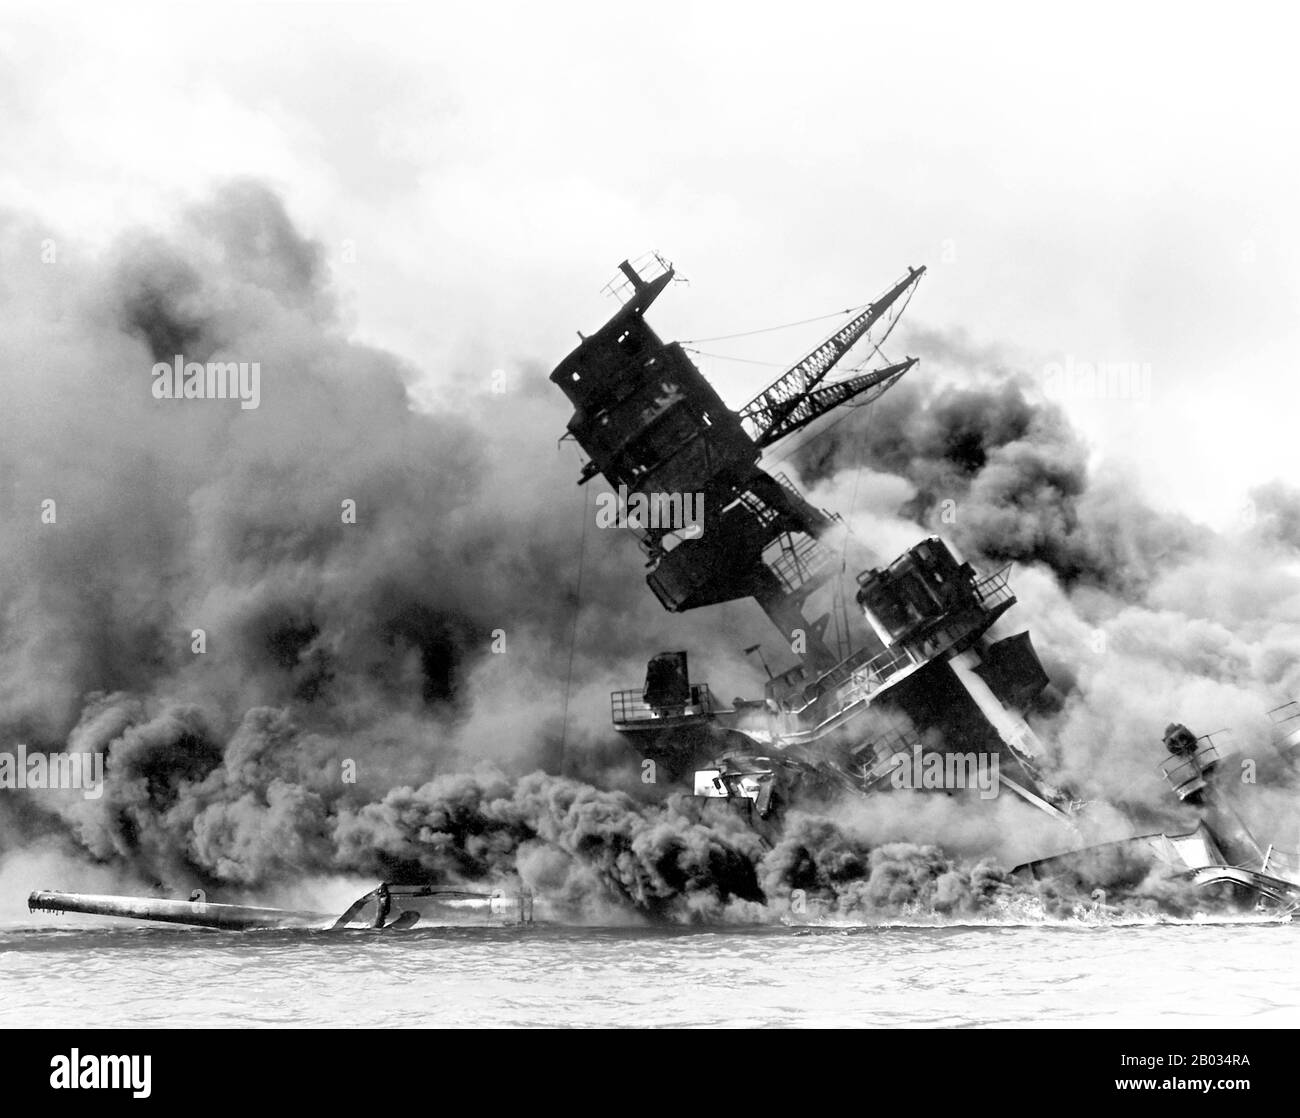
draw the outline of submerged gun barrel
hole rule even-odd
[[[256,907],[192,901],[37,891],[29,895],[29,911],[75,912],[229,930],[328,927],[334,919],[331,915]]]

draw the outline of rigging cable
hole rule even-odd
[[[855,478],[848,516],[844,522],[844,536],[841,555],[841,567],[839,585],[841,597],[841,608],[847,641],[850,634],[847,600],[844,595],[844,580],[847,568],[847,551],[852,533],[851,520],[856,509],[863,466],[860,459]],[[868,443],[874,411],[869,404],[863,429],[861,445],[865,449]]]
[[[784,451],[780,456],[772,459],[770,464],[774,466],[783,462],[815,440],[823,436],[850,416],[859,407],[870,405],[865,405],[844,404],[839,410],[843,413],[831,422],[823,426],[811,428],[804,438]],[[873,343],[873,352],[887,360],[879,348],[886,342],[895,325],[902,315],[919,285],[919,280],[908,292],[901,306],[895,311],[891,311],[885,334],[878,343]],[[865,361],[854,367],[861,368]]]
[[[862,456],[859,456],[848,515],[844,524],[845,530],[842,548],[839,587],[841,598],[841,610],[847,639],[849,632],[847,601],[843,594],[843,584],[847,569],[847,551],[852,534],[851,520],[856,509],[863,467]],[[892,312],[887,323],[884,335],[879,342],[873,342],[874,354],[889,363],[881,349],[904,312],[918,284],[914,284],[901,305]],[[879,396],[866,402],[867,412],[862,431],[861,446],[864,452],[869,444],[871,425],[875,413],[871,406]]]
[[[560,771],[563,776],[565,769],[565,749],[567,738],[569,704],[572,681],[574,654],[582,599],[581,599],[590,493],[589,486],[583,485],[584,496],[578,565],[575,593],[575,603],[573,621],[568,651],[566,675],[563,703],[562,728],[560,746]]]
[[[775,368],[789,368],[785,363],[744,358],[707,352],[698,349],[692,346],[683,344],[683,349],[687,352],[701,357]]]
[[[793,322],[733,334],[695,339],[684,339],[682,345],[689,345],[747,337],[781,330],[854,313],[865,308],[871,304],[863,304],[858,306]]]

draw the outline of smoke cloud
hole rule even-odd
[[[107,791],[89,810],[51,793],[0,795],[0,842],[10,851],[41,835],[73,853],[130,866],[143,884],[234,883],[259,886],[318,869],[350,870],[360,863],[339,852],[335,827],[396,788],[490,761],[515,774],[540,767],[632,786],[639,769],[605,722],[608,690],[639,683],[649,651],[685,640],[733,677],[751,674],[740,651],[754,619],[742,608],[676,628],[635,581],[640,555],[628,533],[586,530],[576,454],[555,444],[568,415],[539,367],[527,369],[510,390],[497,394],[490,370],[439,371],[442,394],[457,403],[432,412],[410,404],[421,369],[348,338],[321,248],[295,230],[278,198],[257,183],[234,182],[167,229],[128,235],[98,258],[11,213],[0,219],[6,269],[0,347],[10,399],[0,421],[0,737],[34,749],[106,752]],[[180,355],[185,362],[257,361],[262,369],[259,407],[241,410],[238,400],[153,398],[151,367]],[[561,697],[572,679],[567,731]],[[584,554],[580,612],[575,569]]]
[[[1142,491],[1132,469],[1116,462],[1097,462],[1058,402],[1048,398],[1043,381],[996,347],[976,348],[963,336],[921,330],[910,339],[909,351],[921,356],[932,376],[912,375],[867,412],[850,417],[801,449],[793,461],[816,503],[852,511],[851,525],[887,562],[926,533],[943,535],[983,572],[1014,563],[1012,585],[1021,604],[995,627],[995,636],[1028,628],[1053,683],[1031,720],[1049,750],[1048,775],[1083,799],[1117,805],[1132,826],[1192,829],[1197,817],[1180,808],[1156,768],[1167,756],[1160,743],[1166,724],[1183,721],[1198,734],[1229,730],[1215,741],[1234,752],[1222,785],[1254,827],[1286,850],[1296,849],[1300,822],[1285,805],[1294,788],[1293,770],[1276,749],[1277,731],[1265,713],[1300,693],[1300,565],[1296,563],[1298,494],[1278,481],[1254,491],[1236,531],[1218,532],[1161,508]],[[1132,400],[1116,399],[1109,406],[1133,407]]]
[[[649,654],[687,646],[720,694],[757,690],[741,648],[768,634],[752,603],[668,616],[639,583],[640,555],[627,533],[595,531],[572,453],[555,445],[568,411],[538,364],[499,394],[488,370],[425,370],[350,338],[322,249],[295,229],[277,196],[258,184],[238,181],[160,230],[130,234],[97,257],[14,214],[1,214],[1,354],[9,396],[0,424],[0,738],[36,749],[104,752],[105,795],[0,793],[0,882],[24,881],[21,867],[63,867],[76,882],[177,892],[202,885],[213,899],[298,896],[306,883],[371,879],[522,880],[566,918],[704,920],[992,915],[1043,902],[1042,891],[1000,868],[1033,852],[998,835],[1038,836],[1043,822],[1014,804],[980,820],[946,800],[846,806],[828,816],[795,815],[774,845],[737,817],[641,785],[638,760],[607,728],[607,692],[639,683]],[[1011,369],[964,368],[964,383],[931,386],[916,374],[875,404],[868,433],[850,420],[795,459],[817,503],[851,512],[857,534],[887,560],[930,530],[949,536],[978,564],[1018,564],[1019,625],[1030,624],[1058,690],[1038,722],[1060,780],[1139,815],[1164,796],[1152,771],[1164,722],[1247,727],[1246,747],[1269,749],[1261,712],[1299,690],[1294,493],[1262,490],[1258,524],[1232,540],[1148,506],[1127,479],[1089,469],[1087,449],[1062,414]],[[262,389],[256,410],[222,399],[155,400],[150,369],[179,355],[186,361],[259,362]],[[1177,910],[1169,890],[1135,884],[1133,904]],[[433,372],[442,406],[413,407],[412,389]],[[1070,913],[1079,899],[1067,890],[1048,907]]]

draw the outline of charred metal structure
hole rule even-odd
[[[867,405],[917,365],[913,357],[833,377],[840,362],[857,346],[876,356],[926,269],[912,268],[738,410],[728,408],[679,343],[663,341],[646,320],[646,312],[674,278],[674,268],[656,254],[637,267],[624,260],[612,290],[623,306],[557,366],[550,377],[575,406],[567,434],[588,454],[578,483],[602,476],[624,502],[668,511],[687,494],[703,496],[703,521],[694,532],[675,530],[672,516],[643,516],[637,525],[652,591],[669,611],[685,611],[743,598],[753,598],[779,631],[796,662],[769,678],[762,698],[719,704],[706,685],[690,681],[686,653],[662,653],[651,659],[644,688],[616,692],[610,697],[614,726],[676,779],[695,771],[696,793],[745,801],[768,818],[796,785],[868,791],[886,786],[906,751],[923,743],[931,751],[999,753],[1003,783],[1037,807],[1063,819],[1069,798],[1042,782],[1035,765],[1039,746],[1023,715],[1048,682],[1026,632],[990,641],[988,631],[1014,603],[1006,569],[982,577],[937,536],[922,541],[888,565],[862,572],[854,589],[857,631],[849,625],[843,585],[832,587],[833,606],[810,612],[812,597],[837,578],[848,554],[847,529],[835,514],[815,508],[784,475],[762,468],[763,452],[843,405]],[[827,625],[842,611],[845,622],[832,646]]]
[[[763,609],[795,661],[768,673],[762,698],[720,703],[706,684],[692,680],[686,651],[661,652],[650,659],[643,687],[611,694],[613,727],[671,777],[688,781],[695,795],[743,812],[761,832],[779,828],[783,806],[793,799],[923,786],[900,778],[924,769],[960,774],[962,760],[994,759],[997,785],[1060,822],[1060,853],[1017,868],[1023,876],[1074,874],[1082,884],[1096,866],[1128,865],[1138,881],[1155,867],[1255,903],[1300,910],[1300,856],[1257,842],[1220,778],[1223,755],[1214,740],[1172,723],[1163,736],[1170,759],[1159,768],[1184,811],[1196,813],[1196,827],[1184,833],[1143,833],[1103,846],[1083,846],[1077,824],[1086,805],[1043,779],[1042,747],[1027,718],[1049,681],[1026,631],[995,636],[993,629],[1015,604],[1008,568],[981,575],[937,535],[920,541],[892,561],[863,570],[852,584],[840,577],[850,554],[870,555],[870,541],[854,541],[836,514],[815,508],[784,475],[763,468],[763,452],[841,406],[874,401],[916,365],[915,357],[835,378],[834,370],[856,345],[879,349],[925,271],[913,267],[743,407],[728,409],[679,343],[661,341],[644,316],[675,276],[671,265],[655,254],[634,266],[625,261],[611,289],[623,307],[558,365],[550,377],[575,406],[567,433],[588,455],[579,483],[602,476],[623,502],[670,513],[633,520],[648,563],[647,583],[665,608],[678,612],[750,597]],[[1282,737],[1277,750],[1300,778],[1300,701],[1270,711]],[[673,501],[688,493],[703,496],[703,521],[687,532],[671,516]]]
[[[1157,767],[1178,801],[1194,815],[1195,825],[1190,831],[1149,833],[1040,859],[1015,868],[1014,874],[1035,879],[1065,880],[1078,889],[1089,889],[1104,881],[1109,884],[1137,885],[1156,868],[1246,906],[1290,914],[1300,910],[1300,854],[1261,842],[1239,812],[1226,775],[1232,747],[1219,741],[1228,731],[1199,736],[1182,724],[1168,724],[1162,742],[1171,756]],[[1296,719],[1300,719],[1300,703],[1293,702],[1269,712],[1285,734],[1276,746],[1284,758],[1297,739]]]
[[[623,261],[625,303],[613,317],[562,361],[550,377],[576,408],[567,430],[590,457],[579,478],[582,484],[601,473],[612,487],[660,510],[689,493],[702,496],[705,523],[693,539],[671,530],[660,516],[644,527],[641,539],[651,570],[646,580],[662,604],[674,613],[752,596],[783,633],[802,628],[808,635],[808,660],[828,668],[838,659],[823,641],[824,619],[811,624],[801,612],[807,597],[829,576],[830,556],[817,542],[835,523],[831,516],[813,507],[781,474],[771,475],[758,465],[763,450],[846,402],[868,403],[912,369],[914,358],[828,384],[825,380],[843,357],[915,287],[925,269],[914,269],[737,412],[728,409],[679,343],[664,343],[645,319],[645,313],[674,277],[673,268],[657,257],[648,278]]]

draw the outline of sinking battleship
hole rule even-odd
[[[1046,777],[1044,747],[1027,718],[1050,682],[1026,630],[994,637],[991,631],[1016,603],[1008,568],[979,573],[938,535],[924,539],[890,562],[867,565],[847,587],[848,561],[872,557],[837,514],[814,507],[785,474],[763,468],[764,453],[840,408],[869,405],[913,370],[916,357],[890,363],[880,350],[926,271],[913,267],[738,410],[728,408],[679,342],[663,342],[645,314],[676,277],[672,264],[653,253],[633,263],[624,260],[607,290],[622,306],[560,362],[549,377],[575,407],[565,433],[584,453],[579,485],[601,476],[633,515],[624,518],[646,556],[646,584],[667,611],[681,612],[752,598],[779,632],[784,668],[768,675],[762,696],[724,703],[690,673],[689,651],[661,652],[649,659],[643,686],[611,693],[612,726],[669,781],[745,815],[761,833],[774,834],[788,805],[888,793],[927,768],[948,788],[980,758],[993,760],[998,786],[1057,821],[1065,849],[1014,870],[1025,878],[1072,874],[1082,888],[1123,860],[1140,874],[1158,866],[1199,886],[1290,909],[1300,904],[1300,861],[1256,840],[1221,786],[1222,758],[1214,742],[1172,724],[1164,742],[1173,758],[1160,768],[1178,801],[1198,814],[1197,826],[1185,834],[1143,833],[1100,847],[1086,847],[1076,823],[1087,805]],[[702,499],[702,516],[686,524],[674,515],[688,494]],[[867,351],[868,359],[836,372],[851,354]]]
[[[604,476],[646,556],[646,581],[659,602],[674,614],[752,598],[779,633],[786,665],[768,675],[761,696],[724,703],[690,673],[689,651],[658,652],[649,659],[643,686],[611,693],[612,725],[661,776],[699,798],[701,810],[738,813],[767,839],[777,836],[788,808],[915,787],[1008,792],[1058,823],[1059,848],[1012,870],[1020,879],[1066,881],[1082,893],[1162,873],[1231,900],[1287,914],[1300,908],[1300,857],[1259,840],[1236,807],[1228,750],[1218,734],[1202,736],[1175,722],[1165,731],[1162,776],[1196,824],[1181,832],[1140,830],[1117,842],[1089,846],[1081,837],[1088,804],[1050,780],[1045,749],[1029,720],[1050,681],[1027,631],[998,633],[1016,602],[1009,567],[980,573],[940,536],[926,537],[886,564],[852,536],[841,516],[815,507],[784,474],[763,468],[763,453],[839,409],[872,403],[914,369],[916,358],[890,363],[880,351],[926,270],[913,267],[738,411],[728,408],[679,343],[661,341],[644,314],[674,279],[673,267],[655,254],[633,265],[625,260],[611,289],[622,307],[557,366],[550,377],[575,407],[565,435],[585,452],[579,483]],[[385,883],[338,915],[214,903],[198,892],[187,900],[37,891],[28,898],[31,911],[70,912],[229,930],[276,929],[344,930],[532,923],[533,899],[526,889],[477,891],[436,884]],[[1300,758],[1300,702],[1271,711],[1283,755]],[[866,349],[870,359],[837,374],[852,352]],[[995,786],[983,785],[974,769],[988,759]]]

